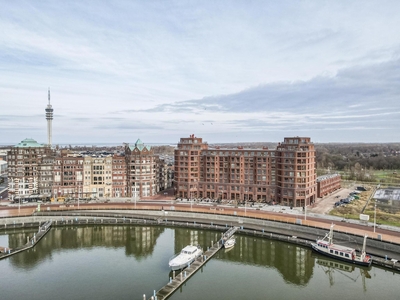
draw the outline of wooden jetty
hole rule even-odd
[[[16,254],[34,247],[43,237],[50,230],[52,223],[52,221],[48,221],[41,225],[40,225],[37,233],[34,233],[34,236],[31,238],[27,237],[27,243],[23,245],[20,247],[14,248],[0,247],[0,259],[3,259],[15,254]]]
[[[240,227],[232,227],[223,234],[220,240],[216,241],[216,243],[212,243],[211,247],[206,250],[203,254],[190,265],[179,273],[179,275],[174,278],[171,278],[169,283],[168,283],[153,295],[150,299],[153,300],[165,300],[170,296],[185,282],[192,276],[209,260],[220,250],[223,246],[224,241],[230,238]]]

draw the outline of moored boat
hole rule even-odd
[[[235,237],[232,237],[224,241],[224,248],[227,249],[231,248],[235,245],[235,241],[236,243]]]
[[[169,261],[169,267],[170,267],[172,271],[182,269],[188,266],[198,257],[202,255],[203,251],[199,245],[197,246],[188,245],[181,250],[181,252],[172,257]]]
[[[336,244],[333,243],[333,228],[334,224],[332,224],[329,233],[322,239],[317,239],[315,243],[311,243],[313,250],[319,253],[327,256],[333,258],[363,266],[370,266],[372,262],[372,257],[366,254],[365,247],[366,249],[366,240],[367,236],[365,235],[362,249],[361,254],[358,254],[356,250],[353,248]]]

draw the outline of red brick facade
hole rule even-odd
[[[341,188],[341,176],[338,174],[330,174],[326,175],[320,176],[317,179],[317,197],[321,198],[331,193],[336,190]]]
[[[269,150],[265,148],[257,149],[244,149],[240,147],[236,149],[209,149],[208,144],[203,142],[201,138],[192,135],[188,138],[181,138],[175,153],[175,189],[177,197],[193,198],[229,199],[238,201],[275,202],[293,206],[304,206],[304,203],[309,204],[315,200],[316,187],[315,176],[315,152],[314,147],[309,138],[285,138],[284,142],[278,146],[276,150]]]

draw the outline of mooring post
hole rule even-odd
[[[183,276],[182,272],[180,272],[180,279],[182,282],[182,276]]]
[[[146,296],[147,295],[143,294],[143,300],[146,300]]]
[[[173,272],[173,278],[175,278],[175,269]]]

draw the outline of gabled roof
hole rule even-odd
[[[14,146],[20,148],[36,148],[41,147],[39,148],[46,147],[44,146],[46,145],[37,143],[37,141],[31,138],[27,138],[25,139],[18,144]]]
[[[145,149],[150,152],[151,146],[147,146],[143,144],[143,142],[139,139],[138,139],[135,144],[134,146],[129,146],[130,150],[134,150],[136,147],[139,151],[143,151]]]

